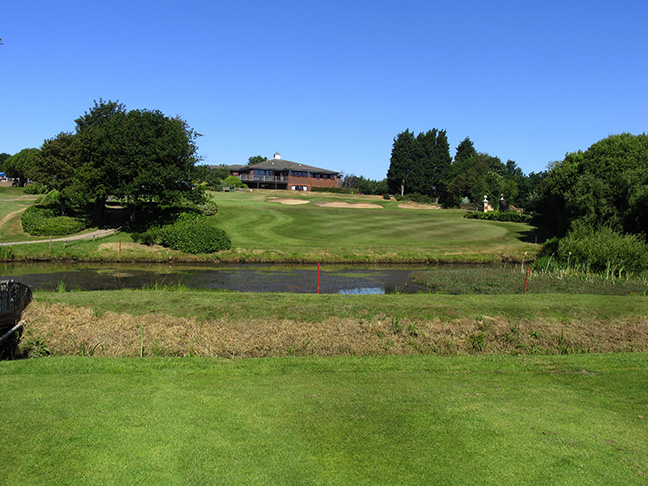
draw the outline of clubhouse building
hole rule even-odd
[[[281,159],[281,155],[277,152],[272,159],[253,165],[229,165],[230,174],[239,177],[241,181],[251,188],[257,188],[291,190],[310,191],[314,187],[341,187],[341,177],[339,172],[306,165]]]

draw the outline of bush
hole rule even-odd
[[[532,219],[531,215],[515,212],[508,212],[493,211],[489,212],[471,212],[464,214],[464,218],[494,221],[512,222],[527,223],[531,223]]]
[[[57,216],[55,210],[51,207],[39,205],[29,207],[23,214],[21,218],[22,227],[25,232],[33,236],[63,236],[76,233],[86,228],[86,223],[82,220],[77,218],[66,216]]]
[[[202,212],[205,216],[212,216],[217,214],[218,210],[217,204],[212,200],[210,200],[205,203],[201,205],[197,206]]]
[[[622,235],[608,227],[594,228],[583,225],[577,225],[564,237],[559,240],[556,257],[562,261],[589,264],[592,270],[601,271],[611,267],[622,268],[630,271],[634,271],[648,268],[648,244],[635,234]]]
[[[26,194],[43,194],[47,193],[47,186],[41,183],[37,182],[34,182],[29,184],[24,187],[23,192]]]
[[[408,196],[411,201],[422,204],[434,204],[436,201],[429,196],[418,193],[413,193]]]
[[[47,206],[49,207],[60,204],[60,192],[57,190],[52,190],[45,194],[40,204],[43,206]]]
[[[324,192],[340,194],[353,194],[358,192],[358,190],[353,188],[330,187],[319,187],[315,186],[310,188],[312,192]]]
[[[160,241],[163,246],[167,246],[173,249],[193,254],[202,253],[211,253],[231,249],[231,241],[227,234],[222,230],[211,226],[204,222],[181,222],[163,227],[159,232]]]
[[[184,213],[179,215],[173,224],[169,224],[156,228],[152,228],[141,234],[132,234],[133,241],[148,245],[157,244],[176,250],[192,254],[205,253],[213,253],[231,248],[231,241],[225,231],[208,225],[202,217],[193,213]]]
[[[26,209],[21,218],[23,230],[30,235],[39,234],[34,232],[46,219],[55,217],[56,215],[55,211],[51,208],[43,206],[31,206]]]

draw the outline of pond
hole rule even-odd
[[[262,264],[223,264],[201,265],[175,264],[49,264],[0,264],[0,280],[13,279],[29,285],[35,290],[55,290],[60,287],[69,290],[105,290],[183,285],[190,288],[214,289],[245,292],[275,292],[316,293],[318,289],[318,268],[316,264],[304,265]],[[427,287],[414,283],[412,276],[413,271],[425,269],[425,266],[382,265],[378,266],[338,265],[321,265],[319,273],[319,292],[339,294],[386,294],[398,292],[409,293],[425,291]]]

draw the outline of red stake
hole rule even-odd
[[[320,263],[318,262],[317,280],[317,294],[321,293],[320,292]]]
[[[530,267],[527,268],[525,283],[524,290],[524,294],[528,293],[527,292],[528,279],[529,277]]]

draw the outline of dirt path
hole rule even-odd
[[[109,229],[105,230],[97,230],[92,232],[80,234],[64,237],[51,239],[52,242],[64,242],[104,237],[113,234],[118,230],[115,229]],[[48,237],[47,239],[28,241],[16,242],[0,243],[0,246],[20,245],[25,244],[30,244],[48,242],[51,240]]]

